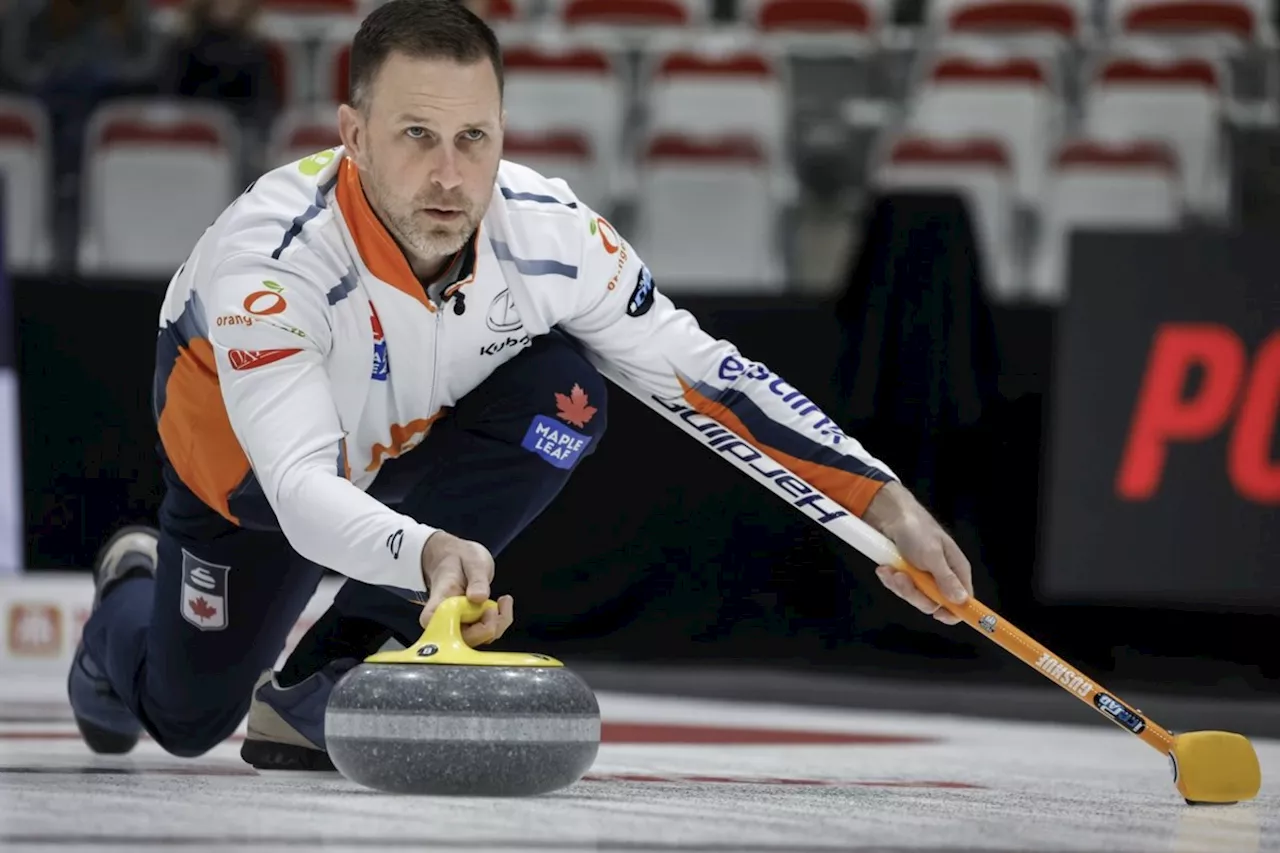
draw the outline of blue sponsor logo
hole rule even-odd
[[[386,381],[389,376],[389,356],[386,341],[381,324],[375,309],[371,315],[371,319],[374,343],[372,379],[378,381]]]
[[[522,447],[542,457],[546,462],[560,469],[571,469],[590,444],[592,437],[582,434],[547,416],[537,414],[531,423],[522,442]]]
[[[721,362],[718,369],[718,377],[723,381],[732,383],[740,379],[767,383],[768,390],[802,418],[815,413],[823,414],[818,406],[796,389],[763,365],[734,356],[727,356]],[[849,438],[829,417],[824,415],[811,428],[821,436],[830,440],[834,446]]]
[[[654,305],[655,285],[651,274],[647,267],[642,265],[637,278],[637,284],[630,298],[626,313],[632,317],[638,317],[647,313]]]
[[[1095,706],[1105,715],[1110,717],[1119,725],[1136,734],[1140,734],[1146,727],[1145,722],[1141,716],[1116,699],[1104,693],[1098,693],[1094,699]]]

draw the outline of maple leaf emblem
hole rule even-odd
[[[557,413],[559,417],[574,426],[581,428],[585,426],[598,410],[588,404],[588,396],[579,385],[575,383],[569,396],[556,393]]]
[[[188,602],[194,614],[202,620],[210,619],[218,613],[217,608],[209,604],[202,595],[195,600]]]

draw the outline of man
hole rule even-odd
[[[173,755],[198,756],[230,735],[249,709],[245,760],[262,768],[331,768],[323,749],[323,704],[340,673],[393,637],[407,645],[445,597],[489,598],[496,555],[553,499],[606,429],[606,385],[579,349],[588,350],[665,399],[681,398],[789,461],[834,499],[887,534],[958,603],[971,591],[970,568],[954,543],[882,465],[790,386],[705,332],[662,294],[634,249],[562,183],[501,159],[503,127],[501,53],[491,30],[463,6],[444,0],[393,0],[370,14],[352,43],[352,103],[338,109],[342,146],[262,176],[212,225],[172,281],[162,310],[154,393],[166,487],[157,530],[126,528],[105,545],[96,569],[96,603],[69,676],[70,701],[88,746],[101,753],[131,750],[143,728]],[[304,637],[279,674],[270,670],[326,567],[347,576],[333,606]],[[498,608],[465,629],[470,645],[490,644],[513,622],[513,601],[502,595]],[[906,576],[881,567],[881,580],[898,595],[948,625],[958,621],[915,589]]]

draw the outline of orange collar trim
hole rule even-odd
[[[336,192],[337,201],[358,250],[365,264],[373,275],[423,304],[431,312],[437,311],[416,277],[403,253],[374,213],[364,193],[357,166],[348,158],[344,158],[339,168],[339,179]]]

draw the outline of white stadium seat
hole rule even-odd
[[[224,109],[208,104],[145,101],[111,104],[99,109],[91,120],[86,140],[82,200],[82,221],[79,265],[82,272],[109,275],[171,275],[177,270],[201,236],[237,194],[237,160],[239,145],[233,116]]]
[[[1012,158],[1005,144],[996,137],[976,137],[961,139],[932,138],[919,135],[904,135],[891,140],[873,177],[873,184],[880,189],[955,192],[967,203],[981,254],[981,265],[991,296],[1000,300],[1012,297],[1016,285],[1016,270],[1014,253],[1014,180]]]
[[[525,134],[509,131],[505,138],[504,159],[526,166],[549,178],[563,179],[580,200],[596,211],[607,212],[609,199],[609,168],[595,157],[590,140],[583,134],[570,131],[544,134]]]
[[[40,102],[16,97],[0,97],[0,175],[3,179],[4,263],[8,269],[21,272],[45,271],[51,259],[51,207],[53,199],[51,172],[50,130],[47,116]]]
[[[1211,220],[1225,216],[1230,199],[1229,158],[1223,119],[1224,72],[1220,65],[1207,58],[1180,56],[1156,58],[1134,54],[1107,57],[1098,64],[1085,95],[1083,132],[1087,137],[1117,141],[1151,139],[1165,141],[1177,155],[1188,209]]]
[[[640,168],[635,246],[663,287],[671,292],[762,293],[781,292],[785,283],[780,257],[771,175],[762,146],[750,136],[710,140],[669,135],[652,138],[644,153]]]
[[[786,144],[788,113],[786,87],[779,65],[764,52],[744,49],[717,50],[710,47],[691,47],[656,54],[650,59],[645,96],[650,134],[723,135],[749,135],[763,142],[766,156],[771,167],[783,158]]]
[[[1026,206],[1038,205],[1048,154],[1061,133],[1062,111],[1047,63],[1033,56],[999,53],[987,56],[965,53],[941,53],[932,61],[909,106],[908,128],[934,136],[969,137],[995,135],[1005,143],[1013,160],[1016,198]]]
[[[1110,231],[1178,229],[1182,221],[1181,185],[1176,157],[1166,145],[1158,142],[1117,143],[1098,140],[1079,140],[1063,145],[1057,154],[1049,180],[1043,230],[1031,283],[1032,296],[1039,302],[1059,303],[1067,294],[1069,236],[1073,229],[1094,227]]]

